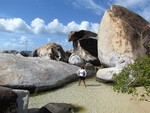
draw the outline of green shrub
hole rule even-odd
[[[115,82],[113,88],[114,86],[114,90],[119,92],[131,94],[138,95],[137,91],[137,87],[140,86],[144,87],[145,89],[145,93],[141,94],[141,96],[142,98],[146,96],[150,96],[150,57],[146,56],[142,56],[142,57],[137,58],[133,64],[129,64],[128,66],[124,67],[122,71],[117,75],[118,74],[114,74],[114,76]]]

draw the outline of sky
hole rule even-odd
[[[68,36],[70,31],[87,30],[98,33],[98,29],[104,12],[108,9],[113,5],[120,5],[127,8],[132,11],[140,15],[145,18],[150,23],[150,0],[0,0],[0,50],[14,50],[23,51],[21,50],[33,51],[37,48],[43,45],[54,42],[62,46],[63,49],[66,50],[72,49],[72,42],[68,42]]]

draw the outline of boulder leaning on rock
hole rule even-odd
[[[75,58],[76,54],[78,57],[79,55],[79,58],[83,60],[85,63],[88,62],[92,63],[94,65],[100,65],[99,58],[98,60],[97,45],[97,34],[93,32],[84,30],[79,30],[81,31],[74,31],[70,32],[69,36],[68,37],[68,41],[73,41],[73,53],[69,58],[69,63],[76,65],[80,65],[79,64],[78,62],[75,62],[75,59],[77,60],[77,57]]]

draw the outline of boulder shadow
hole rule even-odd
[[[88,84],[85,86],[95,87],[102,86],[99,84]]]
[[[39,108],[32,108],[27,110],[29,111],[26,113],[38,113]]]

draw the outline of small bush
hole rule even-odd
[[[142,98],[146,96],[150,96],[150,57],[146,56],[141,57],[137,58],[133,64],[129,64],[129,65],[123,68],[123,69],[118,75],[114,74],[114,78],[116,82],[114,84],[114,90],[119,92],[131,94],[138,95],[137,90],[137,86],[143,86],[145,89],[145,94],[144,92],[141,96]]]

